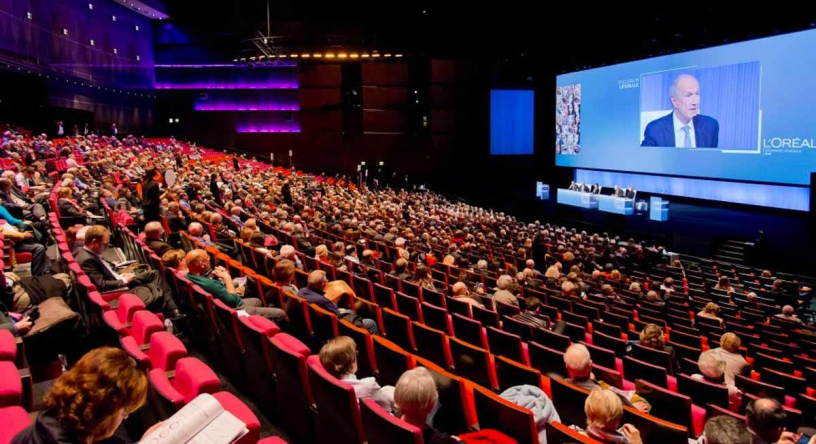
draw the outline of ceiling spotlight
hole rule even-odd
[[[355,59],[359,57],[359,55],[355,53],[351,53],[353,54],[350,54],[350,57]]]
[[[241,58],[241,60],[240,58],[241,62],[245,62],[246,60],[246,58]]]
[[[326,53],[325,56],[327,58],[333,58],[336,56],[332,53]]]
[[[141,60],[140,55],[136,55],[136,61],[140,61]]]
[[[253,57],[248,58],[252,61],[256,60],[256,57],[253,56]]]
[[[312,57],[317,58],[322,58],[324,54],[316,53],[312,55],[314,56]]]
[[[263,43],[265,46],[268,42],[268,40],[265,36],[263,39]]]
[[[379,55],[381,54],[375,53],[371,55],[374,58],[378,58],[381,56]]]
[[[403,57],[403,54],[396,54],[395,57],[399,58]]]
[[[139,31],[140,29],[139,25],[135,25],[135,31]]]
[[[179,118],[175,118],[175,123],[179,123]]]
[[[348,57],[346,53],[340,53],[336,56],[339,58],[346,58]]]
[[[369,58],[370,56],[369,54],[365,53],[360,56],[363,58]]]
[[[272,58],[276,58],[278,56],[274,54],[273,54],[268,57]]]
[[[286,58],[287,56],[286,54],[282,54],[277,57],[281,58]]]
[[[33,18],[33,14],[31,12],[27,12],[26,14],[26,18],[29,20],[32,20]]]
[[[89,43],[91,46],[95,46],[95,42],[94,39],[90,39]]]
[[[113,48],[113,52],[114,54],[118,54],[118,50],[117,48]]]
[[[304,53],[299,56],[302,58],[310,58],[311,55],[307,53]]]
[[[89,3],[88,6],[89,10],[93,10],[94,9],[94,5],[91,3]]]
[[[63,28],[62,30],[62,34],[66,36],[68,36],[69,32],[67,28]]]
[[[238,59],[233,59],[233,62],[238,62]]]
[[[389,53],[385,53],[387,54],[384,54],[384,57],[388,58],[392,56],[393,55]]]
[[[298,58],[299,56],[299,54],[290,54],[289,57],[292,58]]]
[[[114,15],[111,16],[113,22],[116,22],[117,21],[117,17]]]
[[[267,57],[264,55],[262,55],[257,58],[260,60],[264,59]]]

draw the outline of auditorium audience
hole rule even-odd
[[[294,278],[295,272],[295,266],[293,262],[289,260],[282,260],[277,263],[273,269],[273,277],[274,283],[284,291],[293,294],[297,294],[299,291],[295,284]]]
[[[145,242],[150,250],[154,252],[157,256],[162,257],[165,253],[173,248],[171,245],[163,241],[162,238],[164,234],[164,229],[159,221],[153,221],[147,223],[144,230],[145,236]]]
[[[571,344],[564,353],[564,361],[569,378],[565,381],[587,390],[592,390],[596,388],[605,388],[609,386],[604,383],[597,381],[592,373],[592,362],[589,350],[582,344]],[[625,405],[634,407],[643,412],[648,412],[651,407],[646,400],[634,393],[619,391],[617,394]]]
[[[452,286],[453,298],[454,299],[466,302],[472,305],[484,308],[484,305],[482,304],[480,296],[470,294],[466,283],[459,281]]]
[[[185,260],[188,270],[187,278],[194,284],[199,286],[205,291],[231,308],[244,311],[250,315],[259,315],[267,318],[275,322],[280,326],[285,326],[287,319],[285,312],[279,308],[265,307],[259,298],[243,298],[239,293],[244,294],[245,287],[235,287],[233,280],[228,271],[220,266],[211,269],[209,255],[205,250],[195,249],[187,253]],[[207,277],[210,272],[218,279]]]
[[[710,302],[705,305],[704,309],[697,313],[696,316],[711,319],[718,321],[722,325],[724,325],[724,320],[719,317],[721,312],[720,308],[715,302]]]
[[[732,386],[735,386],[735,376],[744,374],[749,365],[740,353],[741,340],[736,334],[728,332],[722,335],[720,339],[720,347],[711,350],[718,354],[720,359],[724,361],[725,365],[724,376],[726,385],[728,385],[730,391]]]
[[[690,377],[717,385],[727,386],[732,405],[736,405],[741,393],[734,384],[728,385],[724,377],[726,366],[726,362],[721,358],[720,354],[713,350],[706,350],[700,354],[698,361],[698,368],[701,373],[695,373]]]
[[[372,334],[378,334],[378,329],[377,324],[374,320],[360,317],[348,309],[341,309],[333,302],[326,297],[324,290],[328,282],[324,271],[318,270],[310,272],[308,279],[308,286],[299,290],[297,295],[305,299],[309,302],[335,314],[341,319],[347,319],[352,323],[361,325],[365,328]]]
[[[411,282],[416,284],[422,288],[434,291],[436,291],[436,289],[430,275],[428,268],[424,265],[419,264],[421,265],[417,265],[413,280]]]
[[[787,419],[787,415],[783,408],[776,400],[768,398],[760,398],[751,401],[746,405],[745,412],[747,426],[752,436],[752,444],[769,444],[773,443],[794,444],[798,442],[796,434],[785,430]]]
[[[402,420],[422,430],[423,441],[427,444],[444,444],[459,442],[456,438],[441,432],[428,425],[427,418],[437,404],[438,394],[435,381],[429,371],[423,367],[417,367],[403,373],[396,384],[394,392],[394,403],[396,408],[400,413]]]
[[[116,434],[123,421],[145,403],[148,391],[148,378],[137,362],[121,349],[106,347],[93,350],[84,356],[67,372],[58,378],[45,395],[43,409],[37,416],[34,424],[22,431],[12,440],[12,444],[79,444],[105,442]]]
[[[607,444],[642,444],[639,430],[631,424],[620,425],[623,415],[623,406],[619,397],[611,391],[600,387],[594,387],[585,401],[584,408],[587,422],[586,428],[582,429],[576,425],[572,426],[583,434],[596,441]]]
[[[794,308],[790,305],[784,305],[781,313],[775,315],[775,317],[781,319],[792,322],[797,323],[802,323],[801,319],[797,317],[794,313]]]
[[[85,234],[85,246],[75,258],[82,270],[96,287],[98,291],[103,292],[126,289],[141,299],[147,308],[155,312],[163,311],[169,319],[177,319],[181,316],[173,300],[171,291],[157,270],[142,271],[137,274],[130,272],[118,273],[110,263],[102,256],[110,244],[110,233],[104,226],[96,225],[88,228]]]
[[[339,336],[328,340],[319,351],[319,357],[322,367],[331,375],[354,389],[357,399],[365,399],[370,398],[388,412],[393,412],[394,392],[394,387],[390,386],[381,387],[373,377],[358,379],[355,374],[357,370],[357,346],[353,339],[347,336]]]
[[[745,423],[734,417],[729,415],[720,415],[709,418],[704,427],[704,434],[698,442],[703,442],[706,444],[752,444],[752,435]]]
[[[247,168],[238,172],[218,164],[178,164],[176,185],[165,188],[161,200],[152,195],[161,188],[152,177],[158,174],[147,165],[178,159],[132,142],[117,148],[95,144],[83,159],[99,182],[81,168],[61,176],[58,207],[66,216],[87,214],[98,190],[105,201],[116,191],[113,171],[123,179],[115,205],[136,216],[141,206],[148,221],[144,228],[145,242],[167,267],[174,268],[228,306],[286,324],[286,313],[249,296],[244,300],[229,272],[217,266],[210,277],[209,255],[201,249],[186,254],[161,240],[165,230],[153,213],[165,216],[171,231],[188,230],[193,240],[229,253],[236,235],[228,229],[238,224],[239,237],[268,258],[264,268],[274,266],[271,277],[277,286],[376,334],[377,324],[326,298],[327,275],[321,271],[310,272],[306,289],[294,284],[295,269],[310,270],[314,261],[301,263],[299,252],[340,269],[380,283],[377,254],[382,261],[395,261],[391,277],[416,284],[424,289],[438,290],[429,270],[443,256],[443,264],[460,266],[451,277],[453,299],[482,307],[477,291],[496,302],[526,307],[512,319],[540,328],[564,328],[566,324],[553,318],[551,324],[538,312],[543,302],[529,292],[544,287],[555,296],[597,298],[598,289],[609,303],[646,294],[644,307],[659,308],[688,298],[667,276],[657,290],[649,277],[642,281],[634,271],[655,275],[654,266],[663,262],[660,246],[601,235],[540,223],[526,225],[509,216],[451,202],[432,193],[417,194],[393,189],[374,191],[321,184],[322,191],[311,195],[303,191],[304,181],[278,171]],[[627,424],[619,429],[623,403],[648,412],[649,403],[630,392],[602,390],[605,384],[594,380],[589,350],[581,344],[572,344],[563,355],[570,382],[592,391],[585,405],[588,436],[602,442],[640,442],[639,432]],[[69,229],[81,268],[102,292],[127,286],[152,309],[173,313],[175,308],[161,276],[139,278],[129,273],[118,274],[103,258],[111,234],[101,226]],[[428,442],[445,442],[451,438],[425,425],[438,396],[430,373],[421,368],[404,373],[394,391],[394,402],[404,420],[421,428]],[[371,397],[390,411],[390,401],[378,399],[383,391],[372,378],[356,379],[356,344],[345,336],[329,340],[320,350],[320,361],[326,371],[353,387],[358,398]],[[740,338],[728,332],[720,338],[720,347],[703,352],[698,359],[699,373],[692,377],[727,386],[731,395],[738,393],[733,377],[747,371],[748,365],[739,352]],[[793,437],[775,426],[780,406],[761,399],[749,404],[748,424],[756,442],[788,442]],[[34,185],[33,171],[19,169],[0,178],[0,200],[34,220],[38,196],[19,196],[14,184]],[[714,418],[705,426],[709,443],[745,441],[744,431],[732,422]],[[677,358],[659,325],[647,324],[638,340],[643,346],[670,353],[673,375],[680,373]],[[788,301],[777,318],[802,323],[794,314],[796,304],[794,290],[777,279],[769,294]],[[32,326],[0,313],[0,327],[23,333]],[[97,441],[114,431],[102,426],[104,417],[81,442]],[[710,303],[696,317],[716,319],[723,324],[717,304]],[[274,244],[270,228],[285,232],[279,253],[272,253],[267,247]],[[10,212],[2,233],[14,240],[18,225]],[[141,200],[133,190],[142,176],[151,196]],[[736,293],[728,277],[722,275],[714,289]],[[390,251],[372,247],[371,239],[394,243]],[[34,243],[26,230],[14,247]],[[762,310],[755,293],[746,295],[752,308]],[[683,264],[672,264],[670,271],[676,277]],[[494,278],[497,289],[480,287],[483,279],[490,288]],[[46,411],[40,418],[56,417],[56,413]],[[214,239],[204,234],[211,224]],[[756,288],[746,280],[745,290]],[[32,269],[42,266],[36,259]]]
[[[640,333],[639,342],[641,346],[665,352],[669,354],[672,365],[671,374],[676,375],[680,373],[680,365],[674,349],[671,345],[666,345],[665,340],[664,332],[662,328],[655,324],[647,324]]]

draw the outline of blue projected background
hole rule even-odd
[[[491,90],[490,152],[493,155],[533,155],[534,92],[532,90]]]
[[[581,168],[798,185],[809,185],[809,173],[816,170],[816,91],[813,86],[812,73],[816,65],[816,30],[796,33],[678,54],[557,76],[556,105],[556,165]],[[700,125],[694,129],[709,132],[705,135],[698,135],[700,148],[676,148],[671,117],[674,108],[669,91],[674,80],[681,74],[693,76],[699,84],[698,104],[691,107],[693,112],[717,122],[718,127]],[[659,126],[657,146],[641,146],[647,125],[662,117],[665,125]],[[701,147],[714,135],[716,148]]]

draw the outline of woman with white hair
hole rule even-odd
[[[587,426],[585,430],[581,430],[577,425],[571,426],[587,436],[602,443],[617,444],[642,444],[640,433],[632,424],[625,424],[620,428],[623,412],[623,406],[621,400],[614,392],[597,386],[590,393],[585,402],[584,408],[587,420]]]
[[[510,305],[519,306],[518,298],[513,293],[508,290],[513,283],[513,278],[509,275],[503,275],[498,278],[497,283],[498,290],[493,295],[493,301]]]
[[[801,323],[803,321],[795,315],[793,306],[789,305],[785,305],[782,309],[782,313],[775,315],[776,318],[782,319],[791,322],[797,323]]]
[[[438,394],[435,381],[429,371],[423,367],[417,367],[405,372],[399,379],[394,390],[394,403],[401,416],[402,420],[421,429],[423,437],[425,443],[433,444],[454,443],[459,442],[457,438],[438,431],[426,423],[427,417],[437,404]]]
[[[692,378],[727,387],[729,394],[731,404],[734,405],[739,402],[741,391],[734,385],[726,384],[725,378],[726,362],[715,349],[705,351],[701,354],[698,360],[698,365],[700,373],[691,375]]]

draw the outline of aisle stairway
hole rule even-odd
[[[747,251],[750,246],[750,243],[745,241],[734,239],[726,239],[715,252],[714,257],[719,260],[736,264],[744,265]]]

